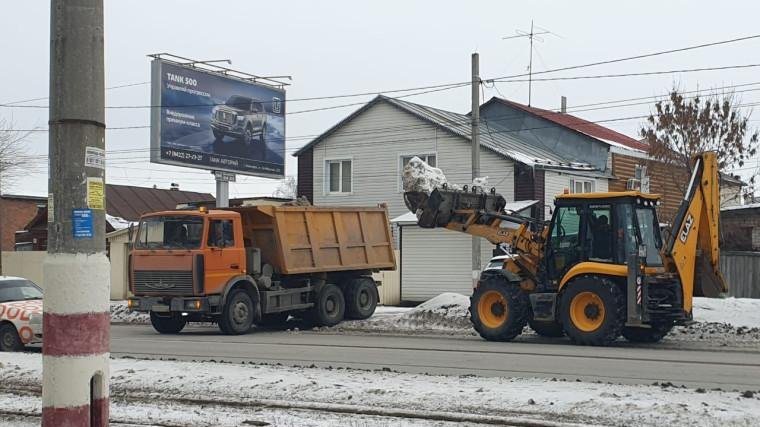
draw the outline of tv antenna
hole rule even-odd
[[[528,71],[528,87],[528,106],[531,106],[532,83],[532,69],[533,47],[534,39],[540,42],[544,41],[541,35],[550,34],[560,37],[560,36],[544,28],[538,26],[534,26],[533,20],[531,20],[531,24],[530,31],[528,32],[521,30],[516,30],[516,35],[502,37],[502,40],[521,38],[528,38],[530,43],[530,51]],[[538,28],[538,32],[534,31]]]

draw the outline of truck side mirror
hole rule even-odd
[[[133,245],[134,230],[134,226],[131,222],[128,228],[128,239],[130,247]]]

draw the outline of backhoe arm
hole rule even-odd
[[[688,189],[680,206],[673,225],[673,231],[663,251],[663,258],[668,269],[677,273],[681,281],[684,295],[685,309],[690,311],[692,296],[704,296],[715,297],[728,289],[720,268],[719,229],[720,203],[719,172],[717,158],[715,152],[705,152],[697,157]]]

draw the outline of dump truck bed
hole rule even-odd
[[[254,206],[228,209],[240,213],[246,247],[260,248],[261,262],[271,264],[280,274],[304,274],[335,271],[395,269],[395,261],[387,210],[381,207],[323,207],[301,206]]]

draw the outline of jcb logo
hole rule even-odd
[[[686,219],[682,230],[679,237],[682,242],[685,243],[691,230],[693,223],[694,220],[692,215],[690,214],[689,213]]]

